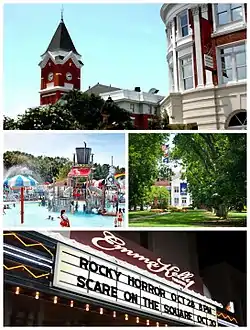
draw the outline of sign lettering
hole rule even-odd
[[[217,315],[215,306],[185,292],[182,292],[167,285],[167,281],[155,278],[146,273],[142,274],[125,266],[118,264],[116,260],[108,261],[106,257],[98,257],[91,253],[79,250],[73,247],[58,243],[53,282],[53,286],[58,288],[67,290],[84,297],[90,296],[100,302],[123,306],[129,309],[139,311],[146,312],[152,315],[174,320],[191,325],[208,326],[217,326]],[[168,274],[176,272],[180,276],[178,267],[168,270],[172,267],[166,264]],[[188,274],[182,274],[181,279],[186,278]]]
[[[96,237],[92,239],[92,243],[97,247],[105,251],[119,250],[121,253],[125,253],[129,256],[145,263],[149,271],[153,273],[160,273],[164,272],[165,279],[171,280],[176,283],[180,285],[186,289],[192,286],[196,282],[193,280],[194,274],[187,271],[183,272],[178,267],[171,264],[165,264],[161,262],[161,258],[157,258],[157,261],[154,261],[126,248],[125,243],[121,238],[117,237],[112,233],[107,231],[103,232],[104,237]]]

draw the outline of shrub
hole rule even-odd
[[[173,212],[177,210],[178,208],[173,206],[169,206],[168,209],[169,211]]]
[[[151,212],[160,213],[164,212],[164,210],[162,209],[151,209]]]

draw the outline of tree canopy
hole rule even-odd
[[[151,187],[146,197],[146,203],[154,207],[160,208],[163,209],[167,208],[168,206],[170,196],[169,192],[166,188],[166,187],[155,186],[151,186]]]
[[[157,179],[159,174],[159,162],[163,154],[162,148],[162,144],[166,143],[169,135],[164,133],[160,134],[143,134],[140,133],[136,134],[130,134],[129,137],[129,203],[130,203],[129,207],[133,208],[139,205],[142,206],[145,201],[147,194],[151,189],[151,187]]]
[[[73,165],[73,163],[70,159],[62,157],[56,157],[38,156],[36,157],[30,154],[17,151],[6,151],[3,156],[5,172],[12,176],[19,174],[29,174],[31,175],[40,182],[52,182],[54,177],[58,180],[62,180],[67,179],[67,176],[70,170]],[[93,172],[93,179],[99,180],[107,177],[109,171],[110,165],[108,164],[100,164],[96,163],[92,165],[95,170]],[[124,173],[125,169],[121,167],[115,167],[117,173]]]
[[[226,216],[227,210],[231,207],[237,208],[238,204],[245,205],[246,201],[246,134],[208,134],[201,133],[197,134],[177,134],[174,139],[175,148],[171,153],[172,159],[179,160],[183,167],[184,173],[188,183],[188,189],[192,196],[193,203],[197,206],[213,207],[218,211],[222,205],[224,210],[220,216]]]
[[[27,109],[24,114],[18,115],[16,119],[4,116],[4,129],[7,130],[62,130],[60,129],[76,130],[121,129],[133,129],[133,127],[129,112],[121,108],[111,100],[105,101],[100,97],[93,94],[90,95],[77,90],[73,90],[63,96],[56,104]]]

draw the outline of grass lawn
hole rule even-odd
[[[129,219],[138,218],[146,216],[150,216],[154,215],[154,213],[150,211],[131,211],[133,212],[129,212]]]
[[[245,212],[240,213],[236,212],[229,212],[228,219],[224,220],[217,217],[212,213],[205,210],[189,210],[185,213],[175,212],[168,214],[162,215],[148,211],[138,211],[129,213],[129,226],[132,227],[185,227],[189,226],[196,227],[202,227],[206,226],[211,227],[242,227],[246,226],[246,221],[247,213]]]

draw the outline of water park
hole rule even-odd
[[[92,151],[84,141],[84,147],[79,147],[75,149],[72,165],[64,180],[58,180],[54,177],[51,182],[42,182],[42,179],[36,179],[37,175],[32,176],[32,171],[27,171],[27,166],[15,166],[14,171],[12,167],[6,172],[3,184],[3,228],[17,227],[48,228],[78,227],[85,228],[111,228],[124,226],[125,206],[125,173],[116,173],[116,168],[113,164],[113,156],[111,158],[107,176],[100,179],[95,179],[95,166]],[[14,177],[11,173],[15,173]]]

